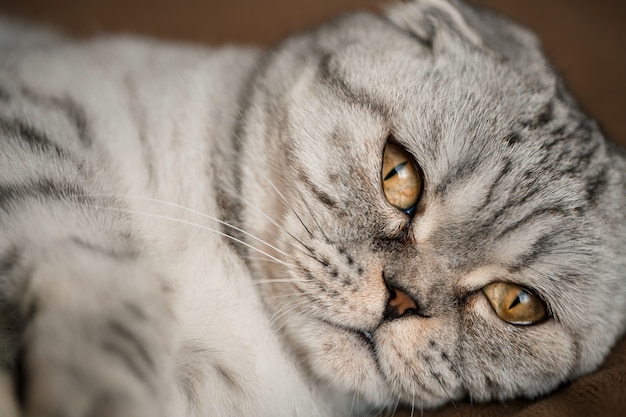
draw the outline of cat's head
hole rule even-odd
[[[287,42],[268,55],[258,68],[239,132],[244,143],[241,176],[244,226],[274,247],[249,239],[250,243],[277,259],[269,259],[250,251],[252,269],[258,278],[277,282],[264,284],[263,293],[277,326],[316,379],[338,390],[359,395],[359,401],[380,404],[402,402],[431,406],[467,395],[476,400],[538,395],[597,367],[623,329],[625,306],[624,160],[605,142],[596,125],[580,111],[546,61],[533,35],[502,19],[454,1],[424,0],[393,6],[386,16],[353,13]]]

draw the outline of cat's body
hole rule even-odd
[[[137,415],[158,415],[159,399],[174,396],[172,410],[165,415],[272,415],[308,415],[314,407],[298,410],[306,401],[294,370],[288,367],[260,303],[256,288],[242,262],[216,232],[223,228],[219,223],[202,215],[219,216],[215,176],[228,167],[219,167],[231,145],[239,95],[256,57],[255,52],[228,50],[211,52],[177,45],[169,47],[139,40],[122,38],[90,42],[33,49],[30,57],[22,49],[19,67],[8,68],[4,76],[15,70],[21,81],[3,79],[8,100],[3,115],[3,174],[18,188],[40,182],[51,193],[38,204],[31,201],[24,206],[44,206],[44,210],[66,212],[63,220],[25,210],[23,217],[13,214],[7,228],[16,232],[3,234],[3,249],[11,266],[9,276],[30,262],[31,253],[47,252],[61,263],[66,255],[81,268],[89,268],[94,259],[77,251],[94,249],[95,257],[111,257],[112,263],[145,262],[145,291],[164,292],[145,296],[142,289],[124,289],[137,271],[119,271],[120,277],[97,277],[90,270],[76,271],[76,275],[89,277],[82,284],[78,276],[62,277],[74,281],[60,297],[91,295],[114,303],[102,289],[93,289],[91,280],[106,279],[120,280],[109,297],[118,298],[117,292],[129,294],[128,299],[109,307],[119,311],[125,301],[143,310],[161,302],[169,317],[154,317],[157,334],[145,335],[154,363],[159,363],[159,373],[146,371],[145,379],[181,379],[180,388],[162,387],[150,402],[158,408],[143,410]],[[48,152],[57,147],[49,126],[32,123],[21,112],[39,112],[41,122],[59,124],[65,136],[58,147],[70,146],[86,162],[78,161],[65,173],[44,174],[60,155]],[[25,136],[31,138],[28,158],[45,166],[34,179],[24,172],[24,156],[7,150],[5,141]],[[120,337],[106,327],[142,327],[127,310],[117,318],[107,318],[106,307],[95,302],[91,308],[104,319],[103,339]],[[71,415],[85,415],[79,401],[85,394],[75,387],[59,387],[69,393],[59,393],[46,386],[49,396],[73,408]],[[93,228],[107,235],[95,237],[94,229],[79,225],[83,217],[73,211],[94,209],[111,218],[96,220]],[[85,378],[95,392],[103,389],[93,377]],[[13,204],[10,187],[2,190],[7,204]],[[82,336],[72,339],[66,334],[55,336],[80,345]],[[38,230],[29,237],[22,219]],[[135,392],[122,383],[114,390]],[[92,372],[84,363],[75,364],[87,373]],[[108,265],[101,265],[97,272],[107,274]],[[176,322],[175,326],[163,327],[163,320]],[[72,190],[62,197],[64,184]],[[94,179],[88,186],[84,184],[85,177]],[[37,76],[46,67],[46,78]],[[89,326],[98,327],[97,321],[90,320]],[[55,376],[49,383],[57,385]]]
[[[597,367],[625,326],[626,221],[624,215],[626,164],[622,153],[604,141],[596,126],[581,113],[550,70],[530,35],[515,26],[457,3],[431,0],[396,6],[388,18],[356,13],[286,42],[272,52],[240,49],[208,50],[125,38],[76,42],[3,24],[0,93],[0,350],[2,364],[18,375],[16,384],[25,415],[214,416],[334,416],[404,403],[427,407],[462,397],[482,400],[537,396]],[[497,317],[483,288],[502,281],[520,285],[541,298],[548,312],[534,325],[509,324]],[[384,152],[396,146],[417,162],[421,194],[407,211],[394,207],[381,178]]]

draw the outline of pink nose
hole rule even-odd
[[[384,314],[384,317],[388,319],[394,319],[402,317],[406,314],[417,313],[418,308],[416,302],[412,298],[402,291],[393,287],[389,287],[390,294]]]

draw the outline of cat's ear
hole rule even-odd
[[[464,10],[460,8],[458,2],[443,0],[413,0],[394,4],[386,8],[386,12],[390,20],[400,27],[408,31],[424,43],[436,48],[441,47],[448,43],[450,37],[461,39],[475,46],[481,47],[483,42],[480,35],[466,21]]]
[[[494,54],[511,65],[531,82],[545,87],[554,85],[554,72],[545,57],[537,37],[525,28],[501,16],[484,9],[469,5],[459,0],[412,0],[394,4],[386,9],[387,16],[394,24],[407,31],[424,43],[431,46],[435,52],[461,50],[467,47],[477,47]]]

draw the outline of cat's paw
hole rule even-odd
[[[118,317],[77,317],[73,315],[47,314],[35,319],[27,331],[16,365],[16,385],[18,398],[24,417],[157,417],[163,415],[164,404],[163,371],[161,362],[164,355],[152,346],[154,329],[147,328],[140,323]]]
[[[140,262],[108,256],[87,246],[65,244],[33,254],[32,268],[20,299],[20,307],[23,317],[23,326],[14,366],[16,391],[21,417],[158,417],[163,415],[173,372],[173,351],[175,319],[159,277],[152,273]]]

